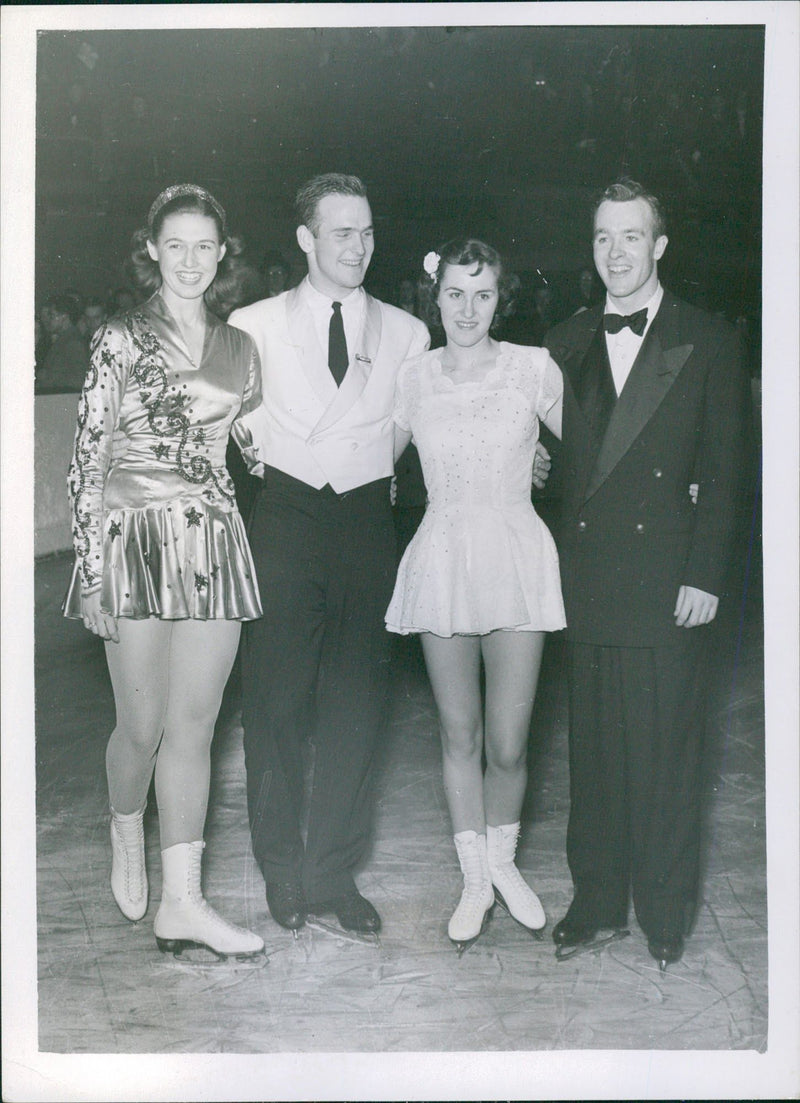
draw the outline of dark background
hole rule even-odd
[[[575,308],[578,270],[591,265],[589,203],[593,191],[628,172],[666,200],[671,244],[659,267],[665,283],[684,297],[746,323],[756,346],[760,311],[763,26],[337,28],[40,32],[38,44],[36,277],[37,301],[64,289],[101,297],[125,281],[122,266],[132,231],[143,222],[150,202],[164,185],[189,180],[210,188],[227,208],[231,226],[245,236],[254,263],[276,248],[291,262],[296,280],[304,271],[294,239],[293,195],[298,183],[320,170],[361,174],[370,191],[378,243],[366,285],[381,297],[396,302],[399,280],[419,275],[423,254],[457,232],[479,235],[499,247],[524,282],[514,337],[525,338],[536,286],[549,282],[557,321]]]

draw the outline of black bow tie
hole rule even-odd
[[[610,313],[604,315],[603,321],[605,332],[612,334],[619,333],[623,328],[628,327],[638,336],[642,336],[647,322],[647,308],[644,308],[630,315],[626,316]]]

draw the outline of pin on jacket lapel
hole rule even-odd
[[[364,323],[357,346],[351,353],[347,371],[341,384],[314,431],[316,433],[323,431],[335,423],[358,401],[366,386],[378,353],[382,328],[380,307],[378,301],[366,294]]]
[[[365,388],[379,349],[381,333],[381,316],[379,302],[366,293],[365,320],[357,347],[351,352],[347,371],[341,385],[337,387],[328,367],[325,352],[318,342],[311,313],[304,304],[297,287],[288,293],[286,304],[287,322],[290,337],[297,349],[299,361],[308,380],[325,410],[313,432],[324,431],[342,417],[358,399]]]

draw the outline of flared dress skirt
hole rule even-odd
[[[225,510],[190,496],[145,508],[108,510],[104,515],[101,608],[112,616],[133,618],[253,620],[262,615],[258,586],[244,524],[238,510]],[[76,562],[64,603],[64,616],[80,619],[81,580]]]
[[[388,630],[402,634],[429,632],[445,637],[460,634],[483,634],[496,630],[556,631],[566,626],[561,590],[557,551],[550,531],[528,503],[496,509],[485,505],[470,508],[463,504],[430,507],[401,561],[393,596],[385,617]]]

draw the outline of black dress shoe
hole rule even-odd
[[[666,970],[667,965],[677,962],[682,957],[684,949],[684,940],[682,935],[661,935],[648,938],[648,949],[652,957],[657,961],[662,972]]]
[[[571,918],[569,913],[553,928],[552,935],[555,944],[561,948],[568,948],[592,941],[600,928],[599,924],[593,921],[575,918]]]
[[[320,916],[331,913],[335,915],[343,929],[364,933],[377,933],[381,928],[381,919],[373,905],[356,891],[321,902],[317,902],[308,905],[308,913]]]
[[[296,931],[304,926],[307,913],[307,906],[302,887],[295,881],[265,881],[266,899],[270,914],[278,924],[289,930]]]

